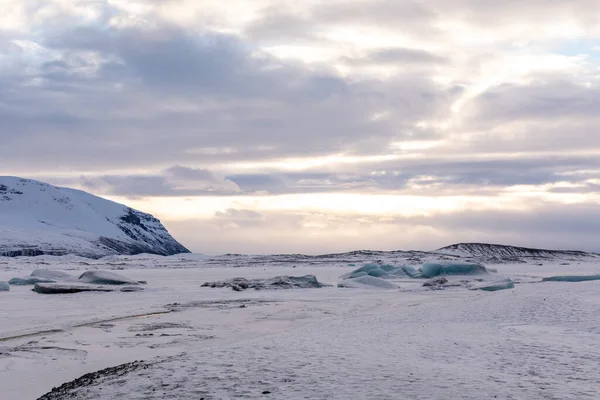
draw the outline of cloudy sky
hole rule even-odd
[[[600,251],[600,39],[600,2],[596,0],[309,0],[0,0],[0,175],[15,175],[83,189],[156,215],[178,240],[194,251],[208,253],[332,252],[359,249],[431,249],[461,241],[471,241]]]

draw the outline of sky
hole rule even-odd
[[[362,249],[434,249],[457,242],[486,242],[538,247],[600,251],[600,21],[600,3],[596,0],[327,0],[288,1],[284,0],[0,0],[0,174],[36,179],[57,185],[79,188],[150,213],[159,218],[176,239],[197,253],[326,253]]]

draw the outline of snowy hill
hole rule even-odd
[[[173,238],[159,221],[151,215],[79,190],[55,187],[42,182],[14,177],[0,177],[0,255],[9,256],[50,254],[55,255],[73,254],[93,258],[121,254],[128,255],[144,253],[167,255],[190,252]]]
[[[540,259],[571,260],[582,259],[580,260],[600,259],[600,254],[590,253],[579,251],[553,250],[538,249],[494,244],[478,243],[460,243],[438,249],[436,252],[463,258],[469,257],[474,258],[482,258],[503,260]]]

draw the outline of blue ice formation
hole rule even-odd
[[[21,278],[12,278],[7,282],[11,285],[19,286],[34,285],[37,283],[53,283],[57,281],[45,278],[30,276],[29,277]]]
[[[496,291],[504,290],[508,289],[512,289],[515,287],[514,283],[509,277],[501,281],[489,282],[485,282],[471,287],[470,290]]]
[[[600,280],[600,275],[567,275],[565,276],[555,276],[543,278],[542,281],[567,282],[582,282],[587,281]]]
[[[463,275],[484,274],[489,273],[484,266],[478,264],[466,263],[425,263],[421,269],[421,273],[423,277],[428,278],[444,275]]]
[[[391,278],[402,277],[407,276],[402,267],[397,267],[388,264],[384,265],[372,264],[366,264],[361,267],[349,273],[342,276],[341,279],[349,279],[356,278],[364,276],[369,276],[387,279]]]
[[[343,279],[349,279],[358,278],[364,276],[369,276],[386,279],[390,279],[402,277],[419,278],[431,278],[439,276],[452,275],[462,275],[487,274],[488,272],[484,266],[478,264],[468,263],[441,262],[439,263],[426,263],[418,269],[412,266],[401,266],[370,264],[366,264],[359,268],[341,277]]]
[[[402,268],[404,273],[409,277],[414,278],[419,278],[423,277],[422,272],[418,269],[412,266],[403,266]]]
[[[9,291],[10,289],[10,287],[8,283],[6,282],[0,281],[0,291]]]

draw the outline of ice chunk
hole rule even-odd
[[[99,271],[86,271],[79,277],[79,281],[92,284],[101,285],[138,285],[139,282],[119,274],[113,272],[107,271],[97,270]]]
[[[54,280],[63,280],[76,279],[71,275],[62,271],[48,270],[40,269],[36,269],[29,275],[32,277],[36,277],[49,279]]]
[[[367,275],[354,278],[346,279],[342,282],[338,283],[338,287],[343,288],[352,288],[375,289],[397,289],[397,286],[383,279]]]
[[[22,286],[33,285],[37,283],[53,283],[57,281],[45,278],[44,278],[32,276],[28,277],[22,278],[13,278],[7,282],[11,285],[20,286]]]
[[[386,277],[390,275],[385,271],[381,269],[373,269],[366,273],[370,276],[377,277]]]
[[[242,291],[247,289],[266,290],[291,289],[304,288],[321,288],[331,286],[319,282],[314,275],[307,275],[298,277],[292,276],[277,276],[273,278],[265,279],[257,279],[235,278],[223,281],[209,282],[204,283],[201,287],[221,288],[228,287],[236,291]]]
[[[422,273],[414,267],[412,266],[402,266],[401,268],[406,275],[412,278],[418,278],[422,277]]]
[[[408,274],[405,272],[404,267],[400,266],[402,267],[395,267],[392,270],[388,271],[388,274],[392,277],[408,277]]]
[[[10,289],[10,285],[6,282],[0,281],[0,291],[9,291]]]
[[[459,275],[482,274],[488,273],[484,266],[478,264],[464,263],[424,263],[422,269],[422,276],[428,278],[444,275]]]
[[[343,275],[339,278],[346,279],[348,279],[366,275],[372,270],[377,269],[380,267],[376,264],[366,264],[361,267],[352,271],[352,272]]]
[[[140,286],[121,286],[117,287],[113,286],[91,285],[86,284],[52,283],[39,283],[34,285],[33,291],[42,294],[68,294],[84,292],[113,292],[118,291],[125,292],[140,291],[145,289]]]
[[[515,287],[514,283],[509,277],[501,281],[489,282],[480,283],[474,286],[470,287],[470,290],[497,291],[509,289],[513,289]]]
[[[384,271],[387,272],[389,272],[395,270],[396,268],[395,266],[388,264],[384,264],[386,265],[380,265],[379,268]]]
[[[543,278],[542,281],[568,282],[582,282],[587,281],[600,280],[600,275],[566,275],[564,276],[555,276]]]
[[[348,279],[357,278],[365,275],[382,278],[390,278],[402,276],[407,276],[402,267],[397,267],[388,264],[384,265],[372,264],[366,264],[361,267],[347,274],[340,277],[343,279]]]

